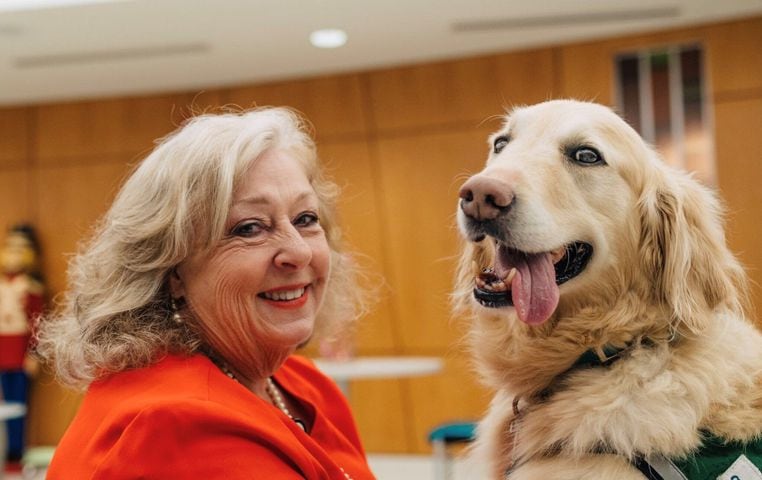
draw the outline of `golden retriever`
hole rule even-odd
[[[497,392],[480,424],[472,453],[487,463],[491,478],[559,480],[568,479],[633,479],[657,478],[658,464],[693,457],[707,437],[748,443],[762,435],[762,337],[746,317],[747,281],[742,267],[726,246],[719,202],[712,193],[689,175],[668,166],[618,115],[602,105],[570,100],[555,100],[513,110],[505,119],[504,127],[492,136],[486,167],[462,185],[458,207],[458,226],[466,240],[458,268],[454,297],[457,310],[473,317],[469,342],[484,382]]]

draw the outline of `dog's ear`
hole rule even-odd
[[[684,333],[699,333],[711,316],[708,312],[722,304],[735,311],[744,309],[747,296],[746,276],[741,266],[726,246],[722,218],[722,210],[718,200],[710,191],[688,175],[664,168],[646,183],[638,205],[641,225],[640,242],[640,256],[643,268],[651,283],[651,292],[655,299],[668,307],[672,314],[671,324]]]

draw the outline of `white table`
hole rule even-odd
[[[443,360],[435,357],[405,356],[374,357],[368,356],[366,357],[357,357],[346,360],[339,360],[315,359],[315,363],[322,372],[334,379],[344,393],[348,394],[348,382],[352,380],[411,377],[428,375],[440,372],[443,367]]]

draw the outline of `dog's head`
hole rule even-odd
[[[740,293],[744,291],[744,273],[725,246],[718,202],[709,191],[687,175],[667,167],[628,124],[603,105],[567,100],[556,100],[514,110],[506,118],[503,128],[491,137],[486,168],[463,183],[458,204],[458,225],[468,242],[459,266],[456,300],[459,304],[477,302],[477,307],[512,314],[529,326],[543,325],[563,305],[573,303],[581,307],[587,299],[618,296],[635,290],[645,302],[658,306],[671,317],[666,319],[673,327],[686,327],[691,331],[699,330],[706,312],[725,302],[735,309]]]

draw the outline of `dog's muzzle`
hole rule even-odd
[[[503,181],[482,175],[475,175],[465,182],[459,193],[460,201],[459,205],[464,217],[465,233],[471,241],[480,241],[486,236],[501,238],[501,220],[508,214],[515,200],[515,196],[511,187]]]

